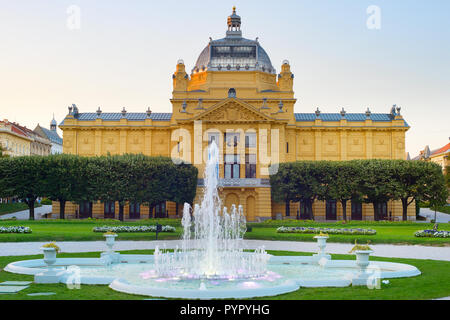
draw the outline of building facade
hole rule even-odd
[[[179,60],[173,75],[172,110],[166,113],[154,113],[150,110],[140,113],[131,113],[124,109],[117,113],[104,113],[99,109],[93,113],[82,113],[75,104],[69,107],[69,113],[60,126],[64,133],[63,153],[91,156],[108,154],[141,153],[154,156],[159,155],[183,159],[197,166],[201,176],[206,162],[208,145],[213,139],[220,147],[220,194],[225,205],[242,205],[248,221],[282,218],[290,211],[295,219],[297,210],[302,211],[301,204],[291,203],[291,210],[285,210],[285,204],[272,202],[269,177],[278,163],[301,160],[342,160],[378,158],[387,159],[403,159],[405,154],[405,132],[410,128],[402,116],[399,107],[393,106],[388,113],[373,113],[368,109],[362,113],[348,113],[343,109],[336,113],[323,113],[318,109],[312,113],[294,113],[296,100],[293,89],[294,76],[288,61],[283,61],[280,73],[276,72],[267,53],[262,47],[258,39],[250,40],[242,37],[241,19],[234,10],[228,18],[225,38],[210,41],[201,53],[192,71],[187,74],[184,62]],[[354,203],[347,215],[355,219],[371,220],[391,216],[402,217],[401,202],[380,204],[379,212],[375,214],[372,205]],[[102,204],[98,202],[79,205],[69,205],[67,209],[68,215],[76,213],[82,217],[93,215],[98,217],[118,215],[118,204]],[[315,219],[320,220],[333,220],[342,219],[342,210],[336,201],[318,202],[313,205]],[[174,216],[180,211],[174,203],[162,203],[152,216]],[[126,206],[125,218],[149,217],[147,209]],[[200,176],[195,202],[199,201],[203,191],[202,180]],[[415,219],[415,210],[411,207],[408,218]],[[58,214],[58,206],[54,205],[54,213]]]
[[[42,137],[47,139],[51,142],[51,146],[50,153],[53,154],[59,154],[63,153],[63,139],[58,135],[57,130],[57,123],[55,119],[54,120],[54,116],[50,124],[50,130],[46,128],[42,127],[38,124],[36,128],[34,130],[35,133]]]
[[[51,141],[45,137],[43,137],[38,134],[25,126],[22,126],[16,123],[14,125],[17,127],[23,132],[31,139],[30,150],[30,155],[33,156],[35,155],[40,156],[46,156],[50,154],[51,150]]]
[[[12,157],[21,156],[29,156],[31,153],[31,144],[33,139],[28,136],[17,124],[10,122],[6,119],[0,122],[0,141],[6,154]]]
[[[445,175],[447,172],[447,167],[450,166],[449,155],[450,157],[450,143],[449,143],[444,146],[440,148],[434,150],[430,150],[429,146],[427,146],[422,150],[418,156],[411,160],[430,161],[438,164],[441,166],[444,173]]]

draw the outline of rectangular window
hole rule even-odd
[[[289,144],[287,141],[286,146],[286,153],[289,153]]]
[[[246,154],[245,159],[245,170],[246,178],[256,178],[256,154]]]
[[[225,178],[232,179],[240,178],[240,164],[239,155],[235,154],[226,154],[224,157],[224,174]]]
[[[256,146],[256,133],[246,133],[245,138],[245,147],[248,148],[255,148]]]

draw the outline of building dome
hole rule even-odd
[[[233,14],[229,16],[227,21],[228,29],[225,38],[217,40],[211,40],[201,53],[192,72],[200,72],[208,70],[219,71],[251,71],[258,70],[269,73],[275,74],[276,72],[267,53],[261,46],[257,40],[250,40],[242,37],[242,32],[240,28],[241,24],[241,19],[236,13],[235,8],[233,8]]]

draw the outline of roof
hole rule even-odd
[[[320,113],[320,119],[323,121],[339,121],[344,118],[348,121],[364,121],[368,118],[365,113],[346,113],[344,117],[339,113]],[[317,117],[315,113],[296,113],[294,114],[296,122],[309,121],[315,121]],[[370,116],[370,120],[378,122],[390,122],[393,120],[391,114],[382,114],[372,113]],[[409,125],[405,122],[405,126],[409,127]]]
[[[96,113],[79,113],[76,118],[80,121],[93,121],[99,118],[105,121],[118,121],[123,118],[122,113],[101,113],[99,117]],[[148,118],[146,113],[126,113],[124,118],[130,121],[143,121]],[[154,121],[170,121],[173,113],[151,113],[150,118]],[[59,125],[64,125],[64,120],[63,122]]]
[[[441,148],[434,150],[431,152],[431,156],[441,154],[446,152],[450,150],[450,143],[448,143],[448,144]]]
[[[43,132],[49,140],[53,143],[55,143],[61,145],[63,144],[63,139],[59,136],[57,132],[55,131],[50,130],[43,127],[39,127],[41,128]]]

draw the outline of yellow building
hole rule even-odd
[[[125,108],[119,113],[103,113],[99,108],[96,113],[81,113],[76,105],[69,106],[69,113],[60,126],[64,133],[63,153],[91,156],[108,154],[141,153],[148,155],[161,155],[184,159],[196,165],[202,175],[207,153],[208,143],[212,140],[218,142],[221,153],[220,174],[220,193],[225,205],[238,204],[242,205],[249,221],[285,217],[285,204],[274,203],[271,199],[269,180],[269,166],[276,163],[300,160],[342,160],[380,158],[389,159],[403,159],[405,152],[405,133],[409,128],[396,105],[387,114],[375,114],[368,110],[361,114],[346,113],[343,109],[336,114],[322,113],[318,109],[313,113],[293,113],[296,100],[293,90],[294,77],[288,60],[282,63],[281,72],[277,74],[268,55],[258,41],[242,38],[241,19],[234,10],[232,15],[228,17],[226,37],[218,40],[210,40],[206,48],[202,51],[192,72],[188,75],[184,62],[179,59],[173,76],[172,113],[152,113],[150,109],[142,113],[129,113]],[[80,217],[90,216],[107,217],[117,216],[117,204],[86,203],[81,206],[69,205],[67,209],[69,215],[77,212]],[[341,208],[335,201],[314,203],[314,214],[317,220],[334,220],[342,218]],[[371,205],[353,204],[351,216],[355,219],[374,220],[374,211]],[[401,203],[380,204],[377,218],[386,217],[391,211],[393,216],[402,216]],[[163,203],[153,212],[153,216],[177,216],[181,209],[172,203]],[[148,211],[137,206],[125,209],[125,218],[148,217]],[[291,211],[295,219],[299,203],[291,203]],[[202,195],[202,179],[200,179],[195,202]],[[411,205],[410,218],[415,220],[415,212]],[[54,213],[58,213],[58,206],[54,206]]]
[[[450,154],[450,143],[449,143],[444,146],[435,150],[431,151],[429,147],[430,146],[426,146],[424,150],[420,151],[420,154],[416,157],[411,160],[415,160],[430,161],[439,164],[444,172],[445,175],[446,173],[446,169],[450,164],[449,158]]]
[[[5,119],[6,120],[0,121],[0,143],[7,152],[4,153],[12,157],[19,156],[29,156],[31,151],[31,144],[33,141],[16,123],[12,123]]]

